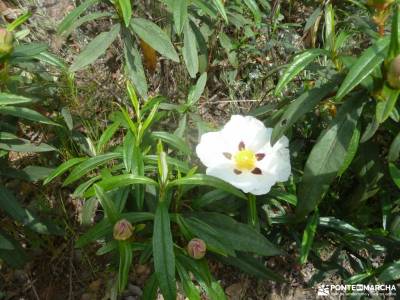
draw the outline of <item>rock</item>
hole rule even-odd
[[[143,293],[140,287],[137,286],[132,284],[129,284],[128,287],[128,289],[131,295],[136,296],[142,296]]]
[[[225,292],[229,297],[230,300],[240,300],[243,289],[243,284],[240,282],[236,283],[235,283],[226,288]]]

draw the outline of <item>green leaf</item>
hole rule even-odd
[[[13,250],[14,248],[13,244],[4,236],[3,236],[0,231],[0,249],[7,250]]]
[[[105,32],[101,33],[94,38],[86,47],[76,58],[73,64],[71,65],[70,70],[71,72],[75,72],[82,69],[92,63],[96,61],[100,56],[104,54],[106,50],[107,50],[117,37],[120,31],[120,24],[115,24],[109,32]]]
[[[391,89],[385,85],[383,89],[384,99],[379,101],[378,99],[378,102],[376,106],[376,118],[377,122],[381,124],[381,123],[385,122],[392,112],[396,105],[396,103],[400,94],[400,90]]]
[[[63,186],[69,185],[70,184],[76,181],[94,169],[106,163],[111,160],[116,159],[121,157],[121,153],[106,153],[108,154],[99,155],[88,159],[74,168],[70,175],[68,176],[64,182]]]
[[[21,44],[15,47],[15,48],[11,56],[11,59],[13,63],[14,63],[21,60],[22,59],[31,59],[34,57],[47,50],[48,46],[46,44],[40,43],[31,43],[27,44]]]
[[[191,154],[191,150],[190,149],[184,140],[173,134],[166,132],[161,132],[155,131],[151,133],[152,138],[157,139],[155,140],[160,140],[170,145],[183,153],[187,154]]]
[[[248,8],[249,8],[252,13],[253,14],[256,25],[259,26],[261,25],[261,12],[255,0],[244,0],[244,2]]]
[[[119,261],[118,282],[118,289],[121,294],[124,290],[128,282],[129,276],[129,272],[132,262],[133,253],[131,245],[129,241],[119,241],[118,243],[119,257]]]
[[[58,34],[60,34],[66,31],[70,30],[70,29],[75,23],[81,14],[91,6],[100,1],[101,0],[87,0],[70,12],[67,17],[65,17],[58,27]]]
[[[390,149],[389,147],[388,160],[390,162],[394,162],[399,158],[400,150],[400,132],[399,132],[391,144]]]
[[[191,88],[189,93],[187,101],[187,105],[190,107],[196,104],[200,98],[204,91],[207,81],[207,73],[203,73],[199,78],[197,81],[195,86]]]
[[[30,98],[18,95],[11,94],[2,92],[1,94],[0,92],[0,107],[3,105],[12,105],[25,103],[29,103],[34,102],[34,100]]]
[[[188,70],[189,74],[192,78],[195,78],[197,73],[198,73],[199,67],[199,63],[197,49],[196,37],[190,26],[189,22],[186,22],[184,26],[184,44],[182,50],[183,58],[185,62],[187,70]]]
[[[399,53],[400,55],[400,6],[399,4],[395,4],[393,8],[394,11],[392,19],[391,35],[391,39],[388,53],[387,60],[388,61],[395,58]]]
[[[147,98],[148,88],[147,81],[144,70],[142,61],[141,56],[134,43],[130,32],[124,31],[123,36],[124,47],[125,65],[125,71],[128,77],[132,82],[140,95],[145,99]]]
[[[360,239],[366,239],[366,235],[361,232],[360,230],[349,224],[339,219],[337,219],[333,217],[320,217],[318,221],[318,226],[333,229],[342,233],[351,235],[355,238]]]
[[[28,11],[20,16],[11,23],[7,25],[7,31],[13,31],[19,26],[26,22],[32,15],[32,13]]]
[[[161,200],[158,204],[155,215],[153,237],[153,251],[154,265],[155,273],[162,293],[165,300],[176,300],[175,258],[173,247],[173,243],[168,210],[165,202]]]
[[[317,211],[311,216],[310,216],[303,234],[300,251],[300,264],[305,264],[307,261],[308,256],[312,246],[318,223],[319,217],[318,211]]]
[[[75,29],[88,22],[90,22],[99,19],[113,16],[113,14],[109,12],[95,12],[90,14],[89,14],[82,17],[78,19],[70,26],[66,30],[62,32],[62,36],[64,37],[68,37]]]
[[[59,227],[52,223],[39,220],[32,212],[27,209],[23,208],[13,194],[8,190],[0,185],[0,208],[3,210],[15,220],[19,222],[23,225],[38,233],[42,234],[46,234],[63,235],[64,232]]]
[[[113,223],[117,222],[119,218],[119,214],[115,206],[115,205],[104,191],[99,185],[95,184],[94,183],[94,188],[96,196],[104,210],[106,217],[111,221],[109,222]]]
[[[189,300],[201,300],[200,293],[199,291],[192,281],[189,274],[187,270],[177,262],[176,265],[177,270],[186,296]]]
[[[38,145],[34,144],[27,140],[23,139],[18,139],[16,140],[9,140],[1,142],[0,143],[0,149],[11,151],[20,152],[31,152],[35,153],[44,152],[55,151],[56,149],[51,146],[44,143],[42,143]]]
[[[135,139],[132,133],[128,132],[125,137],[123,145],[123,160],[125,168],[127,172],[131,172],[134,168],[134,151],[137,150],[135,146]]]
[[[362,54],[352,66],[349,71],[347,75],[339,89],[336,95],[336,99],[340,100],[350,92],[378,67],[383,61],[385,59],[389,43],[389,39],[384,38],[378,40],[370,47],[362,53]]]
[[[158,286],[157,278],[155,273],[153,273],[149,278],[146,283],[143,290],[143,294],[142,299],[150,300],[154,300],[157,298]]]
[[[343,175],[346,170],[347,170],[354,158],[357,152],[359,146],[361,133],[360,126],[361,128],[360,124],[357,125],[355,129],[348,148],[347,152],[346,157],[341,167],[338,172],[339,177]]]
[[[198,237],[203,240],[206,244],[208,250],[225,256],[236,256],[235,252],[233,249],[233,245],[230,240],[223,239],[222,233],[217,230],[198,218],[191,217],[189,218],[181,218],[181,221],[185,228],[187,228],[192,234],[194,236]]]
[[[188,173],[190,168],[189,169],[189,165],[185,162],[168,156],[166,158],[168,165],[173,167],[177,170],[182,173]],[[144,162],[149,164],[156,165],[157,165],[158,161],[158,157],[155,155],[147,155],[145,156],[144,157]]]
[[[98,142],[96,146],[97,150],[98,153],[102,152],[106,145],[110,140],[119,128],[120,127],[120,123],[119,121],[115,121],[115,122],[108,126],[105,131],[104,131],[100,137]]]
[[[84,247],[85,246],[91,242],[98,240],[102,238],[106,235],[112,232],[112,226],[110,222],[106,219],[104,219],[98,223],[91,228],[82,235],[78,239],[75,244],[75,247],[80,248]]]
[[[393,163],[389,163],[389,171],[392,178],[397,187],[400,189],[400,169],[396,167]]]
[[[337,81],[335,80],[318,87],[307,91],[301,95],[295,100],[291,103],[288,106],[279,120],[276,124],[273,130],[271,138],[271,143],[274,144],[280,139],[287,130],[305,114],[314,108],[320,101],[324,99],[334,91],[337,86]]]
[[[189,176],[185,177],[169,182],[168,187],[178,186],[183,185],[202,185],[211,186],[222,190],[232,194],[240,198],[247,200],[247,198],[244,193],[240,191],[230,184],[220,179],[215,177],[202,174],[196,174]]]
[[[2,114],[14,116],[20,118],[25,119],[36,122],[46,124],[58,126],[60,126],[60,125],[52,121],[46,117],[35,111],[28,108],[23,107],[9,106],[2,106],[4,107],[0,107],[0,114]]]
[[[169,38],[165,32],[159,27],[154,23],[148,20],[141,18],[133,18],[131,22],[131,27],[134,32],[143,40],[154,49],[161,54],[170,59],[176,62],[179,62],[179,57],[174,48]]]
[[[157,182],[147,177],[129,174],[125,174],[123,175],[113,176],[109,178],[101,180],[97,184],[101,187],[106,191],[110,191],[110,190],[118,188],[132,185],[136,184],[140,184],[156,186]],[[87,198],[90,197],[94,195],[94,190],[95,189],[91,188],[83,195]]]
[[[327,51],[322,49],[312,49],[297,55],[296,55],[293,61],[282,75],[275,89],[275,95],[279,95],[289,82],[298,74],[317,57],[321,55],[327,55]]]
[[[31,165],[22,169],[21,171],[24,175],[25,180],[32,182],[36,182],[45,178],[54,170],[53,168],[49,168],[38,166]]]
[[[223,4],[222,0],[212,0],[212,1],[217,8],[219,12],[222,16],[224,19],[227,24],[228,22],[228,20],[224,5],[224,2]]]
[[[187,0],[172,0],[172,8],[175,27],[178,35],[182,33],[184,27],[188,22],[188,4]]]
[[[285,279],[275,271],[268,269],[264,265],[260,260],[253,257],[249,255],[243,254],[239,254],[235,257],[219,257],[219,259],[226,264],[232,265],[249,274],[260,278],[268,280],[272,280],[276,282],[285,282]]]
[[[388,282],[395,281],[400,279],[400,261],[395,261],[384,268],[384,269],[380,274],[378,277],[379,280],[383,282]]]
[[[197,212],[192,214],[202,220],[216,230],[219,235],[221,235],[221,240],[231,244],[234,249],[239,251],[250,252],[261,255],[266,256],[280,255],[284,253],[251,226],[247,224],[239,223],[232,218],[222,214],[209,212]]]
[[[126,27],[128,27],[129,26],[132,15],[132,13],[131,0],[117,0],[122,13],[123,19]]]
[[[364,97],[359,94],[353,98],[347,99],[340,109],[335,119],[332,120],[327,129],[322,132],[312,150],[307,160],[304,171],[301,184],[298,189],[298,204],[296,208],[296,213],[301,216],[305,216],[309,212],[313,211],[324,196],[331,183],[337,175],[339,170],[345,161],[350,144],[365,102]]]

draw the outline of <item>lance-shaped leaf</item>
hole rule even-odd
[[[317,227],[319,218],[318,210],[312,216],[310,216],[303,234],[300,251],[300,263],[303,264],[307,262],[307,259],[312,246]]]
[[[131,19],[132,13],[131,0],[118,0],[119,8],[120,6],[121,11],[125,26],[128,27]]]
[[[386,84],[383,89],[383,99],[378,101],[377,105],[376,106],[376,119],[379,124],[380,124],[387,120],[395,107],[400,94],[400,90],[391,89]]]
[[[31,109],[23,107],[9,106],[3,106],[5,107],[0,107],[0,114],[9,115],[28,120],[44,124],[59,126],[61,126],[60,125],[52,121],[46,117],[39,113]]]
[[[101,0],[87,0],[70,12],[67,17],[65,17],[59,26],[57,31],[60,34],[70,29],[75,23],[75,22],[83,12],[91,6],[100,1]]]
[[[136,184],[149,185],[156,186],[157,182],[147,177],[143,176],[129,174],[125,174],[123,175],[113,176],[109,178],[104,179],[98,182],[97,184],[102,187],[105,191],[109,191],[117,188],[134,185]],[[83,194],[87,198],[93,196],[95,193],[93,188],[91,188]]]
[[[186,0],[172,0],[172,6],[174,22],[176,30],[178,34],[181,34],[186,23],[188,23],[188,1]]]
[[[86,47],[76,58],[73,64],[71,65],[70,70],[71,72],[75,72],[82,69],[88,65],[94,62],[98,58],[105,53],[106,49],[107,50],[117,37],[120,31],[120,24],[115,24],[109,32],[105,32],[101,33],[92,40]]]
[[[330,94],[334,91],[337,86],[337,81],[335,80],[318,87],[307,91],[301,95],[286,108],[283,114],[280,119],[276,124],[273,130],[271,138],[271,143],[274,144],[280,139],[287,130],[305,114],[314,108],[320,101],[324,99]]]
[[[134,32],[143,40],[154,49],[161,54],[170,59],[176,62],[179,62],[179,58],[169,38],[165,32],[158,26],[154,23],[148,20],[140,18],[134,18],[131,22],[131,27]]]
[[[153,252],[155,273],[162,293],[165,300],[176,300],[175,260],[175,255],[173,249],[173,243],[168,210],[165,201],[160,201],[156,210],[154,221],[153,242]]]
[[[197,50],[196,43],[196,37],[189,23],[190,22],[187,22],[184,27],[184,45],[182,49],[183,58],[185,62],[187,70],[188,70],[189,74],[192,78],[195,78],[197,73],[198,73],[199,67],[199,63]]]
[[[311,152],[306,163],[302,180],[298,190],[298,202],[296,210],[297,214],[302,217],[314,210],[324,196],[330,185],[337,175],[346,158],[353,134],[362,111],[365,99],[362,95],[358,94],[353,98],[347,99],[340,109],[335,119],[332,120],[327,129],[322,132]]]
[[[230,193],[238,197],[243,199],[247,199],[244,193],[240,191],[230,184],[220,179],[215,177],[202,174],[196,174],[189,176],[185,177],[169,182],[168,187],[183,185],[202,185],[211,186],[222,190]]]
[[[35,101],[33,99],[18,95],[11,94],[7,93],[0,93],[0,107],[3,105],[12,105],[26,103],[30,103]]]
[[[338,91],[336,97],[337,100],[341,100],[345,96],[359,84],[369,75],[382,63],[386,56],[390,40],[388,38],[384,38],[378,40],[370,47],[362,53],[362,54],[352,66],[343,82]]]
[[[312,49],[295,56],[294,60],[289,65],[289,66],[281,77],[276,87],[275,91],[275,95],[279,95],[289,82],[306,67],[317,57],[321,55],[326,55],[329,53],[325,50],[321,49]]]
[[[129,79],[130,79],[140,95],[146,99],[148,90],[147,80],[145,74],[141,57],[139,52],[135,46],[131,35],[129,31],[124,31],[123,37],[124,47],[125,67],[125,71]]]
[[[106,153],[108,154],[99,155],[91,158],[87,160],[80,164],[76,167],[74,169],[64,182],[64,186],[72,183],[79,179],[86,174],[92,170],[103,164],[104,164],[111,160],[122,157],[120,153]]]

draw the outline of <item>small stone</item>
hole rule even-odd
[[[131,295],[138,296],[142,296],[143,293],[140,287],[137,286],[132,284],[129,284],[128,287],[128,289],[131,294]]]

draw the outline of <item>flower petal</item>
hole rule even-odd
[[[266,154],[264,158],[256,163],[257,167],[261,169],[263,172],[267,172],[272,175],[272,176],[276,182],[282,182],[287,180],[290,176],[291,172],[290,155],[288,147],[288,139],[284,136],[276,142],[272,148],[269,142],[264,145],[259,151]]]
[[[230,149],[227,148],[223,138],[220,131],[216,132],[212,132],[206,133],[202,135],[199,143],[196,148],[196,153],[199,158],[203,164],[207,167],[217,165],[224,162],[229,161],[228,157],[223,153],[231,153]]]
[[[272,133],[272,128],[266,128],[262,122],[251,116],[233,115],[228,123],[224,127],[221,131],[221,134],[226,142],[229,148],[234,148],[238,149],[239,142],[244,142],[246,148],[251,150],[256,151],[264,145],[269,141]]]
[[[274,177],[269,174],[268,172],[260,174],[252,174],[251,172],[247,171],[238,174],[234,172],[234,168],[229,164],[221,164],[211,167],[207,168],[206,174],[217,177],[231,184],[237,188],[241,189],[244,193],[251,193],[255,195],[260,195],[268,193],[275,182]]]

